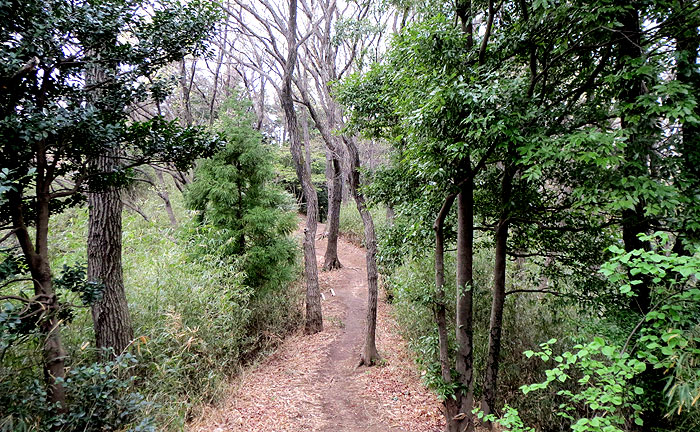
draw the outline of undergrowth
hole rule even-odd
[[[151,419],[157,430],[183,430],[187,420],[196,414],[199,407],[221,398],[227,382],[240,368],[270,348],[301,321],[301,291],[295,283],[256,293],[242,283],[244,276],[235,261],[204,254],[192,255],[192,213],[183,208],[181,195],[175,191],[170,196],[181,227],[173,228],[163,210],[161,201],[147,190],[137,193],[134,203],[149,217],[149,221],[126,209],[123,215],[123,258],[125,287],[136,338],[129,349],[129,374],[123,376],[117,390],[126,397],[132,397],[138,419]],[[51,219],[52,268],[59,269],[65,264],[84,263],[86,259],[87,208],[74,208]],[[73,320],[62,332],[70,366],[87,380],[98,356],[92,347],[94,339],[89,307],[77,312]],[[25,369],[35,371],[40,362],[32,362],[39,350],[31,344],[24,345],[3,359],[4,364],[25,357]],[[5,380],[3,387],[21,386],[41,390],[42,386]],[[128,427],[144,431],[137,422]]]
[[[359,246],[364,246],[364,225],[356,206],[355,201],[351,201],[342,205],[339,220],[339,228],[340,234],[350,242]],[[370,208],[370,212],[375,226],[375,230],[379,233],[387,226],[386,207],[379,205]]]
[[[540,341],[553,337],[566,338],[565,334],[573,334],[573,322],[568,318],[570,311],[551,306],[555,299],[529,294],[510,295],[505,306],[503,335],[498,390],[499,399],[518,409],[528,423],[537,426],[544,431],[566,430],[566,426],[550,409],[541,409],[558,403],[553,393],[542,394],[535,398],[523,395],[519,388],[523,383],[535,382],[544,371],[543,365],[522,356],[522,352],[537,346]],[[432,308],[435,288],[434,271],[434,257],[430,254],[418,257],[409,257],[389,274],[384,276],[384,289],[392,298],[392,311],[403,336],[409,343],[419,367],[423,370],[425,383],[441,397],[447,397],[451,389],[444,387],[440,372],[437,327],[435,323]],[[486,248],[480,248],[475,252],[474,269],[474,364],[477,378],[483,374],[488,345],[488,331],[491,302],[490,292],[492,277],[490,266],[493,252]],[[456,298],[455,265],[455,252],[448,252],[445,257],[445,294],[448,299]],[[521,288],[528,283],[527,267],[509,266],[508,290]],[[447,301],[447,322],[452,324],[448,330],[451,357],[456,346],[454,325],[455,301]],[[481,394],[481,379],[475,379],[475,396],[478,400]]]

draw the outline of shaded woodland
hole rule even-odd
[[[328,331],[319,272],[336,272],[346,266],[339,257],[339,235],[364,247],[366,293],[362,346],[354,347],[357,367],[382,368],[388,356],[377,348],[377,308],[386,301],[426,387],[437,395],[445,431],[689,431],[700,428],[700,7],[689,1],[593,1],[271,0],[1,0],[0,110],[0,430],[182,430],[207,406],[225,399],[236,374],[270,352],[289,335],[308,337]]]

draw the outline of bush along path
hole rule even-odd
[[[412,361],[407,347],[390,315],[390,305],[379,302],[377,344],[383,361],[376,367],[356,367],[363,341],[367,295],[365,257],[364,250],[340,238],[338,249],[343,268],[329,272],[318,272],[323,296],[324,332],[308,336],[300,332],[288,337],[275,352],[256,367],[245,372],[233,382],[229,397],[217,406],[205,409],[190,425],[189,430],[198,432],[211,431],[266,431],[381,432],[385,431],[430,432],[443,430],[443,417],[439,410],[440,404],[436,397],[421,384],[420,375]],[[326,245],[325,239],[318,239],[317,244],[318,263],[322,263]],[[325,227],[319,226],[318,232],[323,232]]]

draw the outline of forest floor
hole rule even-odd
[[[437,398],[421,383],[420,375],[390,313],[390,305],[380,299],[378,313],[377,346],[382,359],[378,366],[357,367],[364,338],[367,292],[365,253],[363,249],[341,238],[338,248],[342,269],[327,272],[319,271],[319,283],[325,298],[322,302],[325,331],[314,335],[304,335],[301,331],[286,338],[274,353],[236,378],[231,385],[230,396],[219,405],[207,408],[190,425],[189,430],[195,432],[243,431],[248,432],[318,431],[325,432],[430,432],[442,430],[444,421]],[[317,262],[322,266],[327,240],[319,238],[316,244]],[[326,227],[319,223],[318,232],[323,233]]]

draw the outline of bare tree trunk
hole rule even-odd
[[[308,172],[311,177],[312,175],[312,155],[311,150],[310,137],[308,125],[308,119],[306,114],[306,110],[301,110],[301,118],[302,126],[303,142],[305,154],[305,158],[303,159],[305,163],[305,168]],[[317,199],[316,214],[316,220],[318,221],[320,218],[320,211]],[[317,197],[318,196],[316,191],[314,185],[314,191]],[[308,205],[307,210],[308,212]]]
[[[306,315],[305,332],[309,334],[323,331],[322,313],[318,280],[315,246],[315,239],[317,227],[317,216],[318,208],[316,191],[311,181],[311,174],[307,167],[302,152],[302,145],[299,135],[298,124],[292,96],[292,76],[296,62],[296,32],[297,0],[290,0],[287,41],[288,55],[284,67],[283,85],[281,90],[280,101],[285,114],[286,122],[290,137],[290,148],[297,172],[301,180],[307,202],[306,223],[303,243],[306,281],[307,285],[306,298]]]
[[[119,190],[111,187],[104,191],[88,193],[89,219],[87,251],[88,273],[88,280],[103,284],[102,298],[91,306],[97,348],[112,349],[111,356],[120,355],[133,339],[133,333],[123,281],[122,262],[122,202]],[[113,154],[98,157],[95,163],[97,169],[102,172],[113,171],[115,162]]]
[[[492,303],[489,330],[489,340],[481,408],[485,415],[493,413],[495,408],[502,330],[503,312],[506,296],[505,289],[507,254],[507,243],[510,217],[508,207],[511,199],[512,189],[512,183],[514,172],[510,165],[503,170],[503,177],[501,185],[501,196],[500,200],[501,214],[496,227],[494,274],[494,283],[492,295]]]
[[[473,178],[469,172],[469,179],[462,187],[458,197],[457,255],[457,298],[456,321],[456,338],[457,344],[456,367],[462,388],[457,399],[459,403],[459,419],[455,421],[460,431],[472,432],[474,428],[472,415],[474,378],[473,363]],[[469,160],[465,162],[469,166]]]
[[[183,102],[183,114],[182,121],[185,126],[191,126],[194,122],[194,121],[191,109],[190,98],[194,72],[192,75],[191,79],[188,80],[188,75],[187,71],[185,58],[182,58],[180,62],[181,73],[180,82],[181,91]]]
[[[360,363],[369,366],[373,364],[380,358],[376,346],[376,321],[378,294],[378,274],[376,261],[377,243],[374,225],[370,212],[367,208],[364,196],[360,191],[361,182],[360,177],[360,166],[359,153],[355,142],[350,138],[343,137],[351,169],[349,182],[351,192],[354,198],[364,226],[368,289],[368,298],[365,342],[361,356]]]
[[[333,177],[332,154],[330,149],[327,145],[325,149],[326,163],[324,173],[325,174],[327,190],[328,200],[329,204],[328,205],[326,216],[326,221],[329,222],[331,215],[331,207],[330,203],[332,199],[333,189]],[[323,236],[327,236],[327,229]]]
[[[341,163],[338,156],[329,151],[331,155],[329,162],[332,177],[328,184],[329,187],[327,229],[327,246],[324,259],[324,265],[322,269],[327,270],[340,269],[342,265],[338,257],[338,252],[339,220],[342,201],[342,178]]]
[[[329,182],[329,187],[327,227],[327,246],[324,259],[324,270],[330,270],[343,267],[338,258],[337,250],[339,231],[339,220],[342,201],[343,188],[342,187],[342,164],[340,159],[341,145],[342,140],[332,136],[328,125],[324,124],[310,102],[306,93],[302,90],[302,96],[309,112],[326,145],[327,155],[327,168],[326,173],[327,177],[332,176],[332,182]],[[328,120],[335,123],[335,117],[331,116]]]
[[[435,272],[436,294],[436,303],[434,309],[435,319],[438,327],[439,353],[442,380],[447,384],[452,383],[451,369],[450,364],[448,346],[448,337],[446,317],[446,304],[444,288],[445,281],[444,264],[444,221],[448,214],[456,196],[454,193],[446,198],[433,226],[436,235],[435,246]],[[456,424],[453,420],[459,413],[458,400],[448,397],[444,401],[445,409],[444,413],[446,420],[446,432],[457,432]]]
[[[161,171],[155,168],[155,172],[160,184],[160,188],[158,192],[159,197],[162,199],[172,227],[177,229],[178,225],[178,222],[173,210],[171,202],[169,198],[169,194],[167,189],[167,185],[164,179],[164,177]]]

